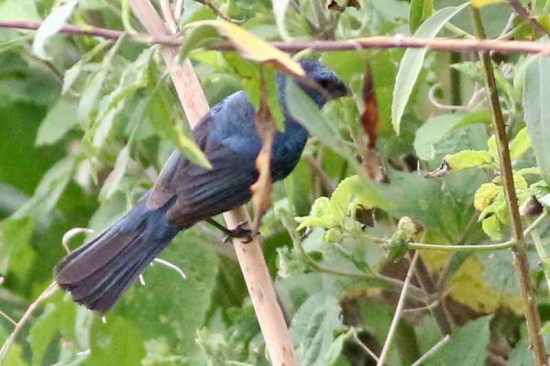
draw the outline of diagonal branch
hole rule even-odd
[[[272,364],[278,366],[296,366],[297,364],[294,354],[292,340],[286,324],[282,310],[278,302],[271,278],[268,271],[260,244],[256,237],[250,242],[245,244],[238,239],[233,240],[234,246],[265,341]],[[181,66],[175,63],[177,52],[174,48],[164,48],[162,53],[172,77],[173,82],[187,117],[191,125],[196,125],[209,110],[206,98],[192,65],[187,58]],[[166,36],[168,31],[149,0],[132,0],[131,5],[134,11],[149,33],[155,36]],[[224,214],[227,226],[231,229],[236,227],[241,222],[250,220],[245,210],[241,207]]]

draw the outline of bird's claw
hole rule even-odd
[[[238,224],[234,229],[230,230],[228,230],[228,234],[223,239],[224,243],[226,243],[230,242],[233,238],[237,238],[241,239],[241,242],[245,244],[252,242],[253,239],[251,230],[245,227],[247,224],[246,220],[242,222],[238,223]]]

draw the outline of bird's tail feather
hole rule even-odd
[[[168,223],[165,215],[172,202],[168,203],[159,209],[153,210],[146,207],[146,195],[124,216],[113,225],[90,242],[74,251],[62,260],[56,267],[56,280],[60,287],[70,292],[75,301],[93,310],[104,312],[108,311],[122,294],[135,282],[139,275],[170,242],[179,231]]]

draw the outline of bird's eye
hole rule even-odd
[[[329,80],[325,79],[322,79],[318,81],[319,85],[325,89],[327,89],[327,87],[328,87],[330,83]]]

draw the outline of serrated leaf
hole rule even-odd
[[[482,228],[483,230],[491,239],[496,240],[500,240],[502,236],[502,230],[500,222],[497,217],[494,215],[486,218],[482,220]]]
[[[514,139],[510,144],[510,153],[511,159],[516,159],[524,155],[531,146],[531,141],[526,128],[522,128],[516,135]]]
[[[78,0],[70,0],[53,9],[49,15],[43,21],[37,31],[32,47],[33,54],[42,59],[46,60],[50,59],[46,52],[46,46],[49,39],[61,30],[78,4]]]
[[[423,64],[427,49],[407,49],[401,60],[395,83],[395,87],[393,91],[393,96],[391,112],[392,124],[396,133],[399,134],[400,130],[400,125],[403,114]],[[413,37],[429,39],[434,38],[444,25],[454,16],[470,4],[466,3],[456,7],[448,7],[441,9],[436,12],[420,26]]]
[[[490,205],[495,197],[499,194],[503,194],[503,188],[493,183],[483,183],[476,192],[474,198],[474,207],[479,211],[483,211],[486,207]]]
[[[340,307],[337,300],[327,293],[319,293],[309,297],[306,301],[297,311],[292,320],[290,329],[295,346],[296,352],[301,364],[311,366],[326,366],[328,360],[330,348],[335,339],[334,333],[342,328],[342,323],[340,317]]]
[[[483,365],[485,361],[487,350],[489,344],[490,334],[489,324],[492,316],[485,316],[469,322],[452,334],[450,340],[444,345],[432,356],[427,359],[424,365],[428,366],[443,365]]]
[[[550,103],[547,102],[550,100],[550,57],[546,56],[533,56],[535,58],[528,67],[525,73],[525,82],[523,98],[524,117],[527,125],[527,129],[531,138],[533,150],[539,167],[543,177],[546,182],[550,182],[550,154],[548,154],[548,147],[550,143]],[[549,41],[545,36],[544,42]]]
[[[190,29],[200,27],[212,27],[229,40],[235,47],[237,52],[243,57],[252,61],[262,63],[270,63],[275,67],[288,74],[298,77],[304,77],[305,73],[299,63],[291,58],[288,54],[279,50],[243,28],[239,26],[223,20],[207,20],[203,21],[199,21],[188,24],[184,29]]]
[[[457,153],[445,156],[444,160],[448,165],[450,169],[456,171],[469,168],[481,168],[490,166],[494,163],[491,154],[487,151],[465,150]]]

